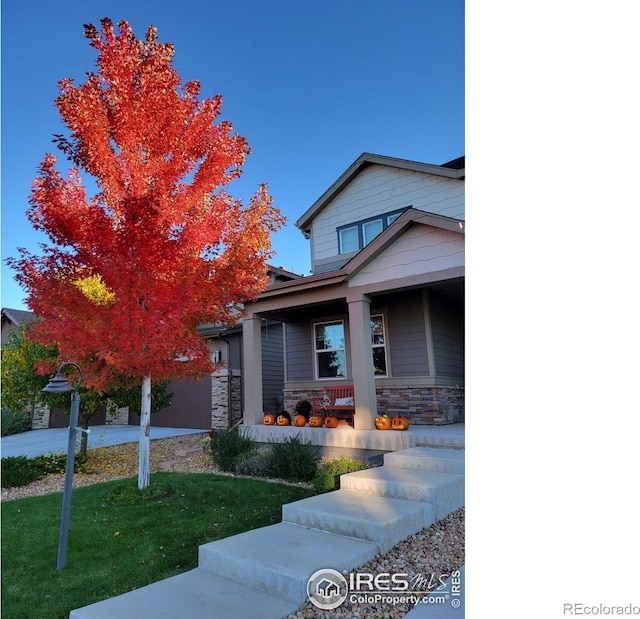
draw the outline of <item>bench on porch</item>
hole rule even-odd
[[[332,415],[339,419],[346,420],[352,427],[355,410],[354,389],[352,385],[344,386],[330,386],[324,387],[322,395],[312,397],[313,414],[322,416],[323,414]]]

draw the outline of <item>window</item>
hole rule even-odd
[[[405,207],[388,213],[356,222],[337,228],[339,248],[339,253],[342,254],[352,252],[361,249],[370,243],[379,234],[396,220],[409,207]]]
[[[383,315],[372,315],[370,319],[371,325],[371,332],[374,372],[375,376],[387,376],[386,353],[386,344]]]
[[[318,379],[338,377],[341,378],[346,378],[344,325],[342,321],[334,321],[336,322],[319,323],[314,326],[315,334],[315,348],[317,375]]]
[[[381,219],[370,222],[363,223],[363,246],[367,245],[382,231],[383,227],[383,223]]]
[[[356,226],[346,228],[339,230],[340,244],[340,253],[345,253],[357,250],[359,249],[358,227]]]

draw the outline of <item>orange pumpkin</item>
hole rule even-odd
[[[289,415],[287,415],[281,414],[277,416],[276,422],[278,426],[289,426],[291,421]]]
[[[295,415],[293,419],[294,426],[298,427],[302,427],[306,425],[306,418],[302,415]]]
[[[403,431],[407,430],[410,424],[409,420],[403,416],[397,416],[392,419],[391,425],[394,430],[398,430]]]
[[[391,427],[391,418],[386,415],[382,415],[375,418],[375,427],[379,430],[389,430]]]
[[[276,420],[275,415],[271,414],[265,414],[263,419],[264,425],[268,425],[270,426],[274,425]]]
[[[311,415],[309,419],[309,426],[312,427],[322,427],[323,423],[323,419],[321,416],[317,415]]]
[[[327,416],[324,421],[326,427],[331,428],[336,428],[338,425],[338,421],[337,417],[333,416]]]

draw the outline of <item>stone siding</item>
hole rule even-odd
[[[213,374],[211,378],[211,403],[212,407],[211,414],[211,425],[212,429],[228,428],[238,422],[242,417],[242,411],[241,402],[242,394],[241,375],[239,371],[232,369],[230,374],[228,370],[222,370]],[[231,415],[229,415],[229,405],[231,405]],[[231,393],[229,398],[229,388]]]
[[[106,420],[106,425],[128,425],[129,413],[129,407],[120,407],[112,411],[107,407]]]
[[[465,406],[464,389],[460,388],[444,386],[434,387],[392,386],[378,386],[376,390],[378,414],[386,414],[391,417],[401,415],[406,416],[413,425],[444,425],[465,421]],[[297,402],[302,399],[306,399],[310,401],[312,396],[319,396],[323,389],[307,390],[284,390],[284,409],[293,414]]]
[[[45,405],[35,404],[31,425],[31,429],[45,429],[49,427],[50,415],[50,410],[48,406]]]

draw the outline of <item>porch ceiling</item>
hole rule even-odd
[[[464,279],[461,279],[450,282],[434,284],[428,287],[429,289],[453,301],[464,304],[465,296],[465,288]]]

